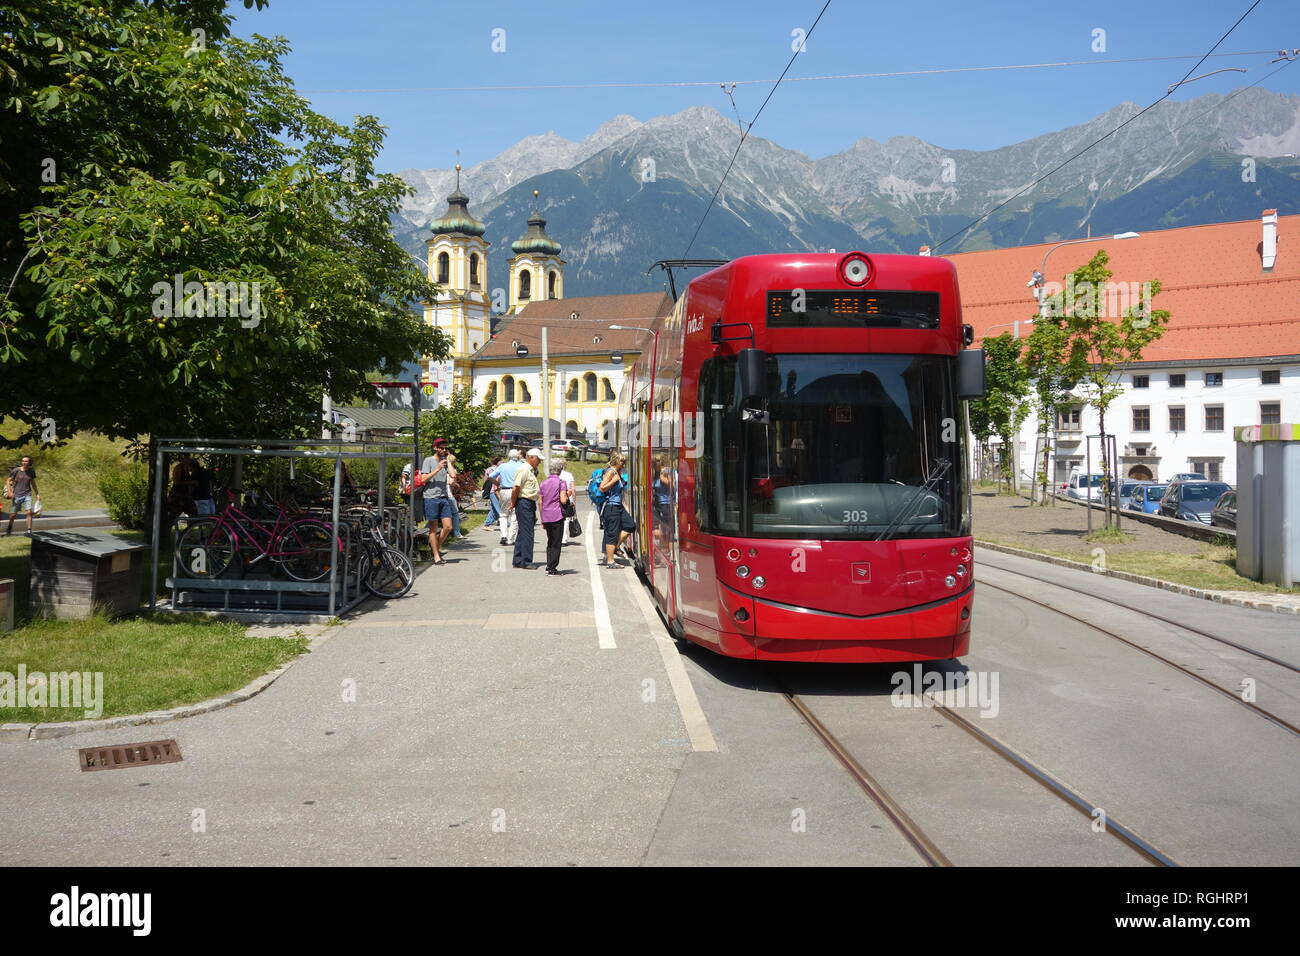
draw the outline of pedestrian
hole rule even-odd
[[[26,531],[30,535],[33,528],[33,506],[39,497],[39,493],[33,459],[29,456],[23,456],[18,466],[10,470],[5,486],[5,498],[12,499],[12,504],[5,536],[11,535],[15,517],[21,512],[26,512]]]
[[[448,489],[449,495],[452,505],[452,536],[460,540],[466,540],[469,536],[462,533],[461,524],[460,505],[455,493],[454,485],[449,482]],[[448,451],[448,461],[451,468],[451,476],[453,481],[459,470],[455,467],[457,459],[445,438],[436,438],[433,444],[435,452],[440,448]]]
[[[659,469],[658,477],[653,486],[655,533],[661,544],[665,545],[672,540],[674,486],[672,470],[665,462]]]
[[[193,499],[196,507],[196,513],[201,516],[216,514],[216,508],[212,493],[212,473],[195,459],[191,459],[192,463],[191,475],[194,479]]]
[[[199,484],[197,473],[198,466],[191,454],[186,453],[182,455],[173,468],[171,478],[171,485],[167,500],[170,511],[173,518],[181,515],[196,516],[198,512],[194,493]]]
[[[500,513],[497,505],[496,490],[497,484],[496,471],[502,460],[502,456],[494,456],[489,466],[485,469],[482,490],[483,499],[488,502],[488,514],[482,528],[488,530],[495,528]]]
[[[524,569],[532,569],[535,530],[540,492],[536,470],[542,459],[542,452],[534,448],[525,452],[525,462],[516,474],[512,491],[512,509],[515,515],[517,534],[514,553],[513,566]]]
[[[602,475],[599,489],[607,497],[601,509],[601,525],[604,533],[603,542],[606,560],[602,567],[612,569],[623,567],[615,558],[616,550],[624,544],[635,526],[630,514],[624,508],[624,493],[627,483],[621,472],[625,459],[619,451],[613,451],[610,455],[609,462]]]
[[[452,515],[456,507],[450,491],[455,472],[447,447],[444,443],[441,447],[435,445],[433,455],[424,459],[420,471],[421,486],[423,491],[425,517],[428,522],[429,541],[435,566],[445,564],[441,549],[452,532]]]
[[[498,484],[497,489],[500,535],[500,544],[504,546],[512,545],[516,542],[518,529],[517,520],[513,505],[512,491],[518,474],[525,466],[521,460],[521,452],[517,449],[511,449],[506,460],[497,469],[496,476]]]
[[[570,501],[571,492],[563,477],[565,463],[563,458],[552,458],[549,467],[549,475],[540,485],[539,490],[541,522],[547,536],[547,575],[559,575],[558,564],[561,552],[564,527],[567,522],[565,510]]]
[[[576,489],[575,477],[567,468],[567,462],[560,458],[564,465],[559,476],[566,486],[568,493],[568,502],[564,510],[566,519],[571,518],[576,518],[576,503],[575,499]],[[569,521],[565,520],[563,524],[562,546],[567,545],[571,540]]]

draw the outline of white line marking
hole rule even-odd
[[[658,646],[682,718],[694,751],[699,752],[717,752],[718,748],[674,641],[667,633],[645,590],[636,578],[628,575],[628,583],[634,601],[638,606],[653,638]]]
[[[597,568],[594,545],[597,513],[593,510],[589,515],[587,523],[587,536],[586,547],[587,561],[593,597],[593,605],[598,635],[598,646],[602,649],[612,649],[616,648],[610,614],[602,579],[600,575],[601,568]]]

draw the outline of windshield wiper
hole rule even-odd
[[[892,537],[905,521],[913,517],[920,503],[926,494],[931,493],[951,468],[951,462],[947,459],[941,458],[936,460],[933,470],[928,474],[924,483],[916,487],[912,494],[905,502],[903,508],[898,511],[895,517],[888,527],[877,536],[876,540],[885,540]]]

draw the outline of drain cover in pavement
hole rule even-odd
[[[91,771],[117,769],[154,764],[178,762],[183,759],[177,742],[173,739],[104,747],[79,749],[80,770]]]

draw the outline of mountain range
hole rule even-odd
[[[983,223],[939,247],[940,254],[1052,241],[1098,233],[1158,229],[1257,217],[1265,207],[1289,214],[1300,206],[1300,97],[1253,88],[1232,96],[1212,94],[1183,102],[1165,101],[1018,197],[1010,198],[1139,111],[1137,104],[1123,103],[1087,122],[997,149],[982,151],[951,149],[903,135],[881,142],[864,137],[843,151],[817,160],[751,133],[740,151],[713,208],[692,244],[692,237],[741,137],[737,122],[706,106],[642,122],[622,114],[577,143],[550,132],[527,137],[494,158],[461,171],[461,188],[470,198],[470,210],[488,226],[490,287],[503,285],[511,241],[523,235],[530,212],[539,206],[566,262],[566,294],[573,296],[661,289],[663,276],[645,271],[657,259],[681,257],[728,258],[749,253],[832,249],[915,253],[921,245],[936,246],[999,203],[1012,199]],[[393,219],[393,230],[407,250],[422,257],[429,223],[443,212],[456,180],[452,169],[405,170],[399,174],[416,190]]]

